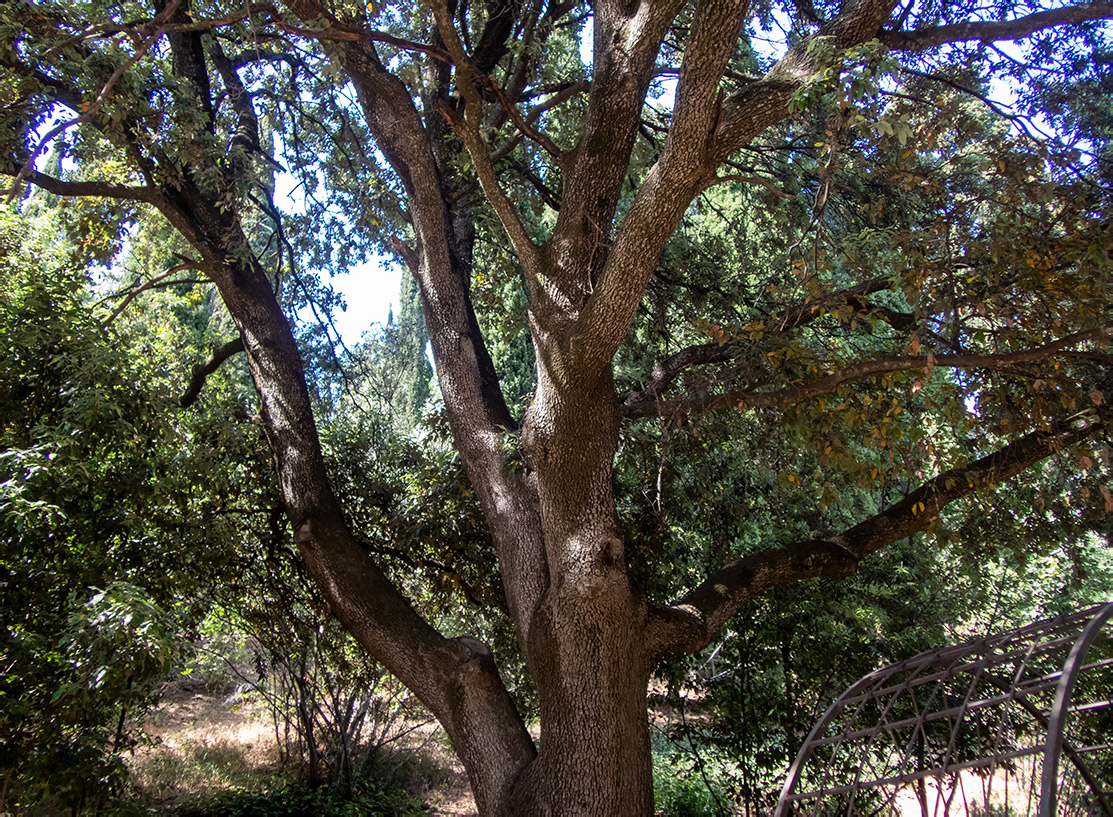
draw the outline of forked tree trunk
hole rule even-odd
[[[877,516],[830,540],[799,542],[759,553],[724,567],[673,607],[650,609],[630,585],[611,483],[620,417],[611,361],[626,336],[662,250],[695,195],[713,180],[719,163],[788,113],[788,100],[817,70],[812,38],[802,40],[763,78],[725,95],[720,81],[749,9],[743,0],[696,4],[667,142],[617,225],[615,215],[659,48],[683,2],[593,3],[596,59],[584,122],[574,147],[563,153],[560,212],[550,237],[538,244],[519,221],[484,143],[479,83],[507,51],[516,3],[493,15],[475,55],[464,53],[447,2],[428,0],[439,27],[434,52],[452,51],[456,80],[444,64],[435,69],[421,113],[412,90],[380,60],[365,22],[339,21],[320,0],[289,0],[283,5],[321,36],[321,46],[353,85],[374,143],[404,186],[412,247],[395,237],[395,248],[417,279],[454,443],[485,514],[503,578],[507,607],[540,699],[542,733],[536,748],[498,674],[490,649],[472,638],[444,638],[417,613],[353,534],[329,482],[297,345],[269,279],[257,259],[240,263],[250,247],[237,215],[188,173],[158,188],[152,176],[142,198],[158,207],[199,252],[239,329],[259,398],[259,413],[275,457],[279,486],[299,550],[332,611],[364,647],[412,690],[443,724],[468,772],[479,810],[483,815],[652,815],[654,802],[645,688],[654,660],[667,652],[699,650],[735,611],[769,587],[810,576],[849,576],[860,558],[927,525],[943,505],[974,490],[978,480],[998,481],[1094,430],[1069,420],[1032,434],[954,473],[942,474]],[[515,429],[472,305],[470,279],[475,228],[468,195],[473,180],[458,177],[459,139],[464,140],[484,194],[506,231],[526,279],[539,382],[521,434],[527,473],[509,473],[502,461],[504,436]],[[880,31],[894,0],[849,1],[818,33],[838,48],[865,42]],[[200,32],[172,39],[176,71],[186,80],[206,74]],[[258,130],[234,71],[226,67],[223,82],[237,93],[240,127]]]
[[[632,592],[626,570],[623,541],[619,533],[612,489],[612,464],[618,436],[618,406],[608,366],[593,378],[563,378],[562,349],[551,346],[540,353],[538,389],[526,420],[523,442],[528,462],[535,472],[551,584],[531,623],[530,654],[540,699],[542,732],[539,757],[517,783],[510,811],[516,814],[588,815],[648,815],[653,813],[652,775],[646,712],[648,669],[644,648],[645,609]]]

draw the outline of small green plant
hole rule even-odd
[[[719,779],[726,771],[721,761],[708,750],[704,757],[697,758],[673,744],[663,732],[654,735],[653,748],[653,765],[655,804],[656,812],[663,817],[715,817],[727,813],[724,788]]]
[[[422,804],[410,796],[400,782],[374,781],[362,787],[360,792],[349,798],[334,790],[327,788],[314,790],[299,782],[283,781],[278,786],[262,791],[239,790],[220,792],[178,812],[179,817],[310,817],[352,817],[403,816],[423,813]]]

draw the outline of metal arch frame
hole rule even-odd
[[[801,771],[814,752],[815,742],[830,723],[845,708],[844,699],[856,696],[859,691],[870,684],[882,670],[877,670],[851,685],[823,714],[810,731],[796,758],[790,768],[774,813],[774,817],[783,817],[785,808],[792,794]]]
[[[1077,639],[1064,665],[1063,673],[1058,686],[1050,718],[1048,724],[1041,784],[1040,817],[1054,817],[1057,808],[1058,788],[1058,762],[1062,751],[1070,700],[1077,677],[1084,665],[1084,660],[1091,646],[1113,614],[1113,602],[1106,605],[1091,619]]]
[[[945,679],[964,674],[974,676],[959,714],[965,717],[970,691],[987,665],[987,658],[1001,649],[1001,664],[1012,654],[1018,659],[1017,678],[999,701],[1004,706],[1015,704],[1045,730],[1043,744],[1011,755],[1043,755],[1039,808],[1039,817],[1056,817],[1059,758],[1064,750],[1085,781],[1097,794],[1101,806],[1107,814],[1113,813],[1082,760],[1065,741],[1065,731],[1075,682],[1086,667],[1085,656],[1113,616],[1113,601],[1073,613],[1033,623],[1024,627],[951,646],[937,648],[869,673],[850,686],[814,724],[788,772],[773,817],[791,815],[791,804],[800,798],[793,795],[805,767],[820,744],[832,743],[836,753],[849,740],[864,738],[871,741],[883,730],[881,721],[873,729],[857,730],[824,739],[824,731],[855,701],[860,707],[870,700],[880,700],[880,694],[893,693],[883,710],[882,719],[899,696],[916,685],[935,679],[940,686]],[[1046,682],[1058,675],[1052,709],[1048,716],[1036,718],[1029,702],[1016,693],[1015,682],[1020,679],[1038,647],[1045,653],[1074,641],[1061,671],[1037,680],[1038,688],[1051,690]],[[1032,642],[1022,657],[1008,649],[1009,642],[1022,642],[1046,632],[1051,638],[1047,642]],[[881,787],[926,775],[898,775],[865,783],[862,788]],[[940,773],[959,770],[971,764],[949,766],[950,745]],[[908,673],[902,682],[885,688],[884,681],[902,673]],[[921,729],[928,711],[926,705],[915,721]],[[852,786],[836,789],[857,792],[859,785],[857,778]],[[1062,628],[1076,621],[1075,628],[1066,635]],[[928,698],[929,702],[940,691],[938,686]],[[991,759],[1004,761],[1005,757],[996,754]]]

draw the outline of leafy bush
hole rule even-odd
[[[666,732],[659,732],[653,735],[653,769],[656,812],[664,817],[710,817],[727,813],[725,790],[720,778],[728,773],[729,766],[710,749],[701,746],[697,753],[672,741]]]
[[[286,781],[276,787],[262,792],[244,791],[231,791],[223,792],[179,812],[179,817],[310,817],[375,817],[379,815],[406,815],[422,813],[421,804],[412,798],[401,785],[379,782],[365,787],[357,794],[349,798],[332,789],[324,788],[313,790],[301,783]]]
[[[0,209],[0,456],[0,784],[0,813],[25,807],[43,798],[75,812],[103,804],[125,775],[118,755],[135,743],[139,716],[153,699],[154,687],[184,650],[183,638],[205,604],[199,580],[219,581],[235,523],[205,496],[221,470],[196,450],[218,435],[188,435],[158,393],[163,387],[150,347],[138,351],[124,331],[93,316],[86,258],[62,240],[47,213],[35,219]]]

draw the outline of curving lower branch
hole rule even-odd
[[[668,357],[655,367],[639,390],[633,393],[623,402],[627,405],[634,405],[658,400],[671,383],[684,372],[695,366],[727,362],[742,350],[740,344],[733,342],[711,343],[688,347]],[[860,311],[876,310],[864,300],[866,296],[890,288],[890,282],[885,278],[879,277],[787,309],[782,313],[764,321],[771,331],[788,332],[812,323],[822,315],[821,309],[840,303],[849,303]],[[912,324],[915,316],[893,313],[888,320],[894,325]]]
[[[983,488],[1013,478],[1033,464],[1105,428],[1109,416],[1093,411],[1054,423],[1046,429],[1035,431],[972,463],[942,473],[885,510],[828,540],[808,540],[747,556],[715,572],[673,606],[652,609],[646,627],[647,658],[651,663],[671,651],[693,652],[703,648],[734,613],[772,587],[810,578],[844,578],[855,572],[859,560],[895,542],[927,529],[938,517],[942,508]]]
[[[84,181],[73,181],[60,179],[30,168],[23,174],[22,179],[18,177],[12,189],[23,179],[50,193],[61,196],[86,197],[97,197],[140,202],[152,202],[157,194],[155,189],[94,180]],[[5,193],[11,191],[0,191]]]
[[[195,364],[192,368],[190,381],[186,390],[179,399],[179,405],[184,408],[191,406],[196,400],[200,393],[208,376],[216,371],[225,361],[244,350],[244,345],[242,337],[238,337],[226,343],[214,348],[211,354],[203,363]]]

